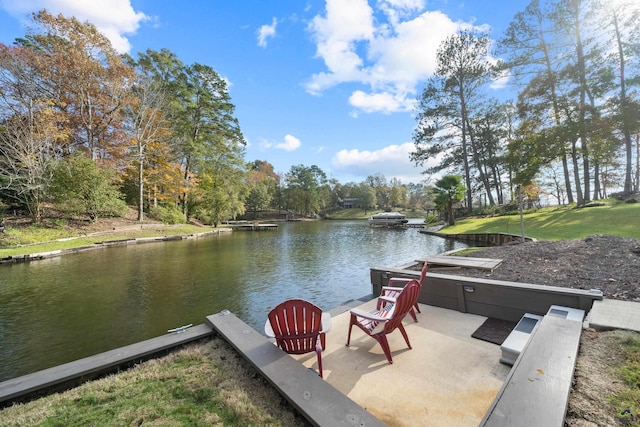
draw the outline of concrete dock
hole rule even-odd
[[[348,311],[333,316],[331,330],[327,335],[327,345],[322,357],[324,376],[326,381],[389,426],[477,426],[501,388],[511,368],[500,363],[500,346],[473,338],[471,334],[485,321],[486,317],[420,304],[422,313],[417,313],[418,323],[414,323],[407,315],[405,327],[413,348],[408,349],[399,330],[388,336],[394,364],[388,363],[379,344],[357,328],[353,328],[350,348],[345,346],[350,316]],[[314,353],[297,358],[307,367],[318,367]],[[358,307],[367,310],[374,308],[376,301],[370,301]]]

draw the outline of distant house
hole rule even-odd
[[[358,199],[356,198],[344,198],[343,200],[342,207],[345,208],[352,208],[356,206],[357,204]]]

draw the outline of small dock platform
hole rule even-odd
[[[448,267],[471,268],[492,271],[500,265],[503,261],[502,259],[484,258],[479,258],[459,256],[449,255],[451,256],[435,255],[424,259],[415,260],[418,262],[426,262],[431,266],[437,267],[438,266]]]
[[[408,222],[410,223],[402,224],[401,227],[406,228],[419,228],[421,229],[425,227],[425,223],[423,222],[414,222],[416,223]]]
[[[262,231],[275,230],[278,228],[278,224],[259,223],[241,223],[237,224],[233,224],[229,226],[235,231]]]

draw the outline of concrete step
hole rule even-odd
[[[640,303],[627,301],[607,299],[593,301],[593,306],[588,315],[587,320],[589,327],[599,330],[622,329],[636,331],[640,332]]]

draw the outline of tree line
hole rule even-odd
[[[411,158],[420,164],[439,155],[442,160],[427,172],[454,171],[463,178],[465,207],[470,210],[477,196],[487,197],[489,205],[499,205],[514,199],[514,191],[520,185],[527,190],[530,198],[536,198],[545,186],[559,204],[576,203],[580,205],[606,197],[613,187],[628,193],[640,191],[640,101],[637,90],[640,79],[640,6],[637,1],[563,0],[548,1],[532,0],[525,10],[516,15],[503,36],[493,46],[487,34],[475,31],[463,31],[448,38],[439,46],[436,72],[428,81],[418,100],[417,124],[413,136],[416,149]],[[492,98],[488,89],[507,77],[517,91],[517,100],[502,101]]]
[[[183,63],[173,52],[148,50],[135,56],[119,55],[93,24],[43,11],[31,15],[33,26],[11,46],[0,44],[0,182],[2,207],[16,206],[28,212],[38,222],[47,206],[93,219],[103,215],[120,215],[129,206],[136,206],[140,222],[147,213],[168,222],[183,222],[190,217],[212,224],[269,209],[311,215],[348,203],[366,209],[429,208],[441,194],[426,182],[408,184],[376,174],[359,183],[341,183],[328,177],[318,166],[295,165],[285,173],[276,173],[267,160],[245,161],[245,142],[225,80],[209,65]],[[502,205],[514,199],[515,188],[524,188],[532,200],[546,187],[558,203],[584,203],[606,197],[613,187],[637,192],[640,181],[640,105],[637,88],[640,78],[640,6],[634,1],[606,2],[598,0],[533,1],[516,15],[501,39],[494,45],[487,34],[464,30],[447,38],[438,49],[436,73],[428,80],[418,100],[412,160],[421,165],[436,157],[439,163],[424,173],[460,174],[465,207],[470,211],[475,204]],[[504,101],[491,98],[489,88],[507,78],[517,90],[517,100]]]
[[[3,209],[11,206],[23,209],[37,222],[43,218],[45,207],[52,206],[71,215],[85,215],[94,220],[100,216],[121,214],[130,206],[137,206],[140,222],[147,212],[168,222],[183,222],[190,217],[211,224],[268,209],[310,216],[328,208],[342,206],[345,198],[356,199],[359,206],[369,208],[407,205],[411,201],[407,195],[423,192],[422,185],[408,187],[395,180],[388,184],[383,176],[370,177],[365,184],[343,184],[330,180],[318,166],[295,165],[286,173],[276,173],[267,161],[245,162],[245,141],[230,98],[226,81],[210,66],[197,63],[186,65],[170,50],[148,50],[135,56],[117,54],[108,39],[91,24],[42,11],[31,15],[33,26],[11,46],[0,44],[0,193]]]

